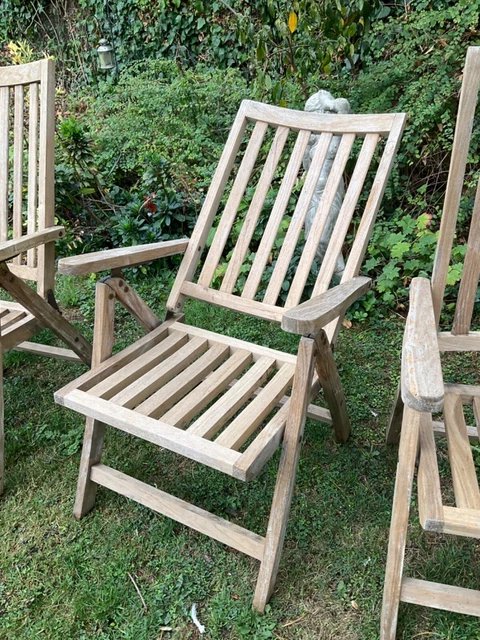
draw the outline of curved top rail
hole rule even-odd
[[[24,85],[41,81],[42,69],[50,64],[54,64],[53,60],[47,58],[42,60],[20,65],[14,65],[0,68],[0,86],[7,86]]]
[[[241,105],[247,119],[267,122],[271,125],[288,127],[292,130],[308,130],[314,133],[327,132],[337,134],[353,133],[360,134],[375,133],[386,136],[391,130],[395,120],[401,118],[406,119],[406,114],[397,113],[393,114],[319,114],[290,109],[248,100],[244,100]]]

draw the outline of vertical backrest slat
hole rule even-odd
[[[13,238],[19,238],[22,234],[23,176],[24,130],[24,89],[23,85],[16,85],[14,93],[14,156],[13,179]],[[21,264],[21,255],[14,257],[14,264]]]
[[[398,149],[405,124],[405,114],[396,114],[375,176],[360,224],[358,229],[349,255],[342,278],[343,283],[358,275],[376,218],[385,190],[388,178]],[[325,330],[331,342],[334,342],[344,317],[340,317],[328,324]]]
[[[28,234],[36,232],[36,223],[38,196],[38,105],[38,101],[39,95],[37,82],[30,85],[29,108],[29,128],[28,151],[28,211],[27,230]],[[36,267],[36,250],[32,249],[27,252],[27,265],[30,267]]]
[[[457,218],[464,182],[465,172],[480,82],[480,47],[468,47],[463,76],[461,92],[448,178],[442,217],[432,276],[432,296],[436,321],[438,325],[443,300]]]
[[[7,240],[8,234],[8,196],[9,174],[9,113],[10,93],[9,86],[0,87],[0,242]]]
[[[455,335],[467,335],[470,329],[476,296],[480,273],[480,179],[477,185],[475,201],[471,220],[467,246],[467,250],[464,261],[464,265],[451,333]]]
[[[256,189],[243,224],[239,238],[237,242],[220,288],[221,291],[231,293],[234,288],[254,232],[262,209],[286,142],[290,130],[286,127],[278,127]]]
[[[359,198],[378,143],[380,139],[379,134],[367,134],[365,138],[348,187],[333,231],[331,240],[325,253],[316,281],[313,292],[314,296],[321,294],[328,289],[332,279],[338,257],[341,251]]]
[[[298,134],[295,144],[276,199],[253,263],[241,296],[248,299],[254,299],[259,285],[281,222],[288,204],[292,190],[298,177],[298,173],[310,136],[310,131],[301,130]]]
[[[38,223],[38,230],[42,230],[54,224],[54,140],[55,118],[55,92],[54,61],[50,59],[42,60],[41,70],[40,107],[39,159]],[[39,295],[46,296],[48,291],[53,291],[54,283],[54,243],[49,243],[38,248],[37,257],[38,272],[37,289]]]
[[[309,170],[308,170],[303,188],[299,198],[291,221],[266,291],[263,302],[267,304],[276,304],[277,299],[300,235],[304,225],[306,214],[319,179],[321,170],[325,162],[332,139],[332,134],[328,133],[322,133],[316,147]]]
[[[308,237],[292,282],[285,305],[286,309],[295,306],[299,303],[318,247],[326,226],[332,205],[336,196],[351,150],[356,138],[355,134],[345,134],[341,139],[318,207]]]
[[[237,214],[238,208],[243,197],[260,150],[264,136],[268,127],[267,123],[258,121],[255,125],[230,193],[222,216],[213,241],[204,263],[202,271],[198,281],[201,286],[209,287],[211,283],[216,270],[235,218]]]
[[[355,225],[356,234],[342,281],[357,275],[405,123],[406,115],[314,114],[244,100],[234,123],[167,303],[168,312],[180,312],[186,296],[279,322],[286,309],[298,304],[311,288],[312,269],[321,261],[326,260],[316,284],[327,288],[337,261],[359,202],[362,201],[362,223]],[[246,130],[249,123],[254,123],[253,131],[247,144]],[[211,238],[210,250],[205,251],[206,238]],[[364,138],[362,145],[355,142],[357,137]],[[307,221],[308,239],[303,233]],[[378,163],[376,176],[372,162]],[[372,193],[363,195],[367,187]]]
[[[181,293],[182,284],[186,280],[191,280],[196,269],[226,185],[247,125],[247,120],[245,116],[245,104],[243,102],[235,119],[203,205],[193,233],[189,243],[167,302],[167,310],[176,311],[182,307],[184,297]]]

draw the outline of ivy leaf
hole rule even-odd
[[[202,29],[205,26],[206,22],[205,18],[201,17],[199,17],[197,21],[197,27],[198,29]]]

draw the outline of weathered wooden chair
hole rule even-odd
[[[406,326],[402,355],[401,394],[396,401],[387,437],[389,442],[400,441],[399,453],[387,563],[381,625],[381,640],[395,639],[399,601],[480,616],[480,591],[404,577],[403,569],[410,501],[416,461],[418,453],[418,501],[420,522],[424,530],[476,538],[480,538],[480,493],[469,438],[478,441],[480,430],[480,386],[457,384],[444,384],[440,359],[441,351],[480,351],[480,333],[470,330],[480,271],[480,182],[473,209],[461,283],[451,331],[438,331],[439,321],[455,232],[480,81],[480,47],[470,47],[467,54],[447,187],[431,284],[425,277],[412,280],[409,312]],[[446,435],[453,488],[456,506],[442,496],[434,435]],[[473,405],[476,427],[467,426],[462,405]],[[432,414],[443,410],[443,422],[433,418]]]
[[[54,159],[55,97],[54,62],[47,59],[23,65],[0,68],[0,285],[16,302],[0,301],[0,494],[4,483],[4,463],[2,353],[12,348],[55,357],[83,360],[87,365],[91,363],[91,345],[59,313],[54,296],[54,241],[62,236],[64,228],[54,225]],[[28,342],[30,337],[47,327],[51,328],[71,349],[52,347]],[[24,280],[36,282],[36,290],[27,284]]]
[[[318,115],[244,101],[236,118],[191,239],[69,258],[60,262],[59,271],[71,274],[113,269],[113,275],[97,285],[93,369],[56,393],[57,402],[88,416],[74,513],[79,519],[93,507],[97,485],[104,485],[261,561],[253,607],[262,612],[272,592],[283,544],[306,416],[333,424],[337,440],[346,441],[350,430],[344,397],[331,348],[347,307],[369,288],[369,279],[357,276],[405,122],[405,115]],[[244,481],[253,480],[284,439],[266,538],[260,536],[100,463],[104,424],[137,436]],[[296,356],[184,324],[181,313],[186,296],[279,323],[285,330],[302,335]],[[167,304],[166,321],[159,321],[125,282],[118,269],[176,252],[186,252]],[[130,309],[151,332],[111,358],[114,299]],[[307,285],[316,249],[341,177],[350,158],[350,180],[333,236],[316,279]],[[307,243],[302,240],[305,215],[333,136],[341,137],[335,161]],[[354,225],[354,237],[342,283],[329,289],[335,265],[366,182],[371,188],[359,207],[363,211]],[[308,174],[301,173],[302,158],[312,133],[321,135]],[[310,404],[321,384],[329,410]],[[295,265],[284,304],[280,297],[291,263]],[[311,287],[313,299],[300,304],[306,285]],[[225,246],[233,228],[236,241],[233,249]],[[358,154],[351,150],[357,138],[362,138]],[[216,219],[220,203],[223,211]]]

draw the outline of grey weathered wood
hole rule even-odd
[[[20,279],[9,271],[7,266],[4,262],[0,264],[0,284],[14,299],[18,301],[36,317],[45,326],[47,326],[59,337],[89,366],[91,362],[92,347],[80,333],[55,309]]]
[[[437,411],[442,408],[444,393],[443,379],[437,339],[436,325],[431,293],[430,282],[424,278],[414,278],[411,283],[410,300],[410,307],[406,323],[402,352],[402,400],[409,407],[418,411]]]
[[[314,334],[339,315],[344,313],[352,303],[366,293],[371,285],[371,278],[358,276],[325,292],[316,297],[285,312],[282,318],[282,328],[286,331],[302,335]]]
[[[472,214],[466,254],[452,330],[437,332],[448,273],[467,161],[474,117],[480,85],[480,47],[468,47],[450,167],[431,284],[424,277],[413,280],[402,354],[401,394],[404,404],[397,396],[387,438],[393,442],[398,436],[398,421],[403,409],[403,418],[386,576],[380,640],[394,640],[399,600],[410,603],[476,616],[480,615],[480,591],[403,577],[403,563],[410,497],[415,459],[418,449],[418,502],[420,521],[423,528],[430,532],[480,539],[480,493],[477,470],[472,456],[471,441],[477,442],[480,431],[480,386],[451,383],[443,384],[440,357],[440,351],[478,351],[480,347],[480,334],[470,329],[480,270],[480,191],[478,187]],[[449,464],[456,506],[444,504],[442,493],[444,466],[438,465],[435,440],[436,435],[447,438]],[[473,405],[476,425],[466,426],[463,404]],[[432,414],[443,408],[443,420],[432,419]]]
[[[86,423],[77,487],[74,509],[75,518],[80,519],[93,508],[95,500],[98,484],[91,476],[92,466],[100,464],[105,428],[103,423],[88,416]],[[96,368],[111,356],[114,342],[114,318],[115,298],[108,286],[100,282],[96,284],[94,339],[92,358],[92,367]]]
[[[245,552],[262,562],[253,606],[262,612],[273,589],[281,555],[306,416],[333,423],[337,440],[346,441],[350,428],[343,391],[333,357],[332,344],[322,327],[340,321],[349,304],[366,291],[371,281],[358,276],[360,264],[405,122],[405,115],[329,117],[244,101],[234,123],[189,243],[181,241],[170,252],[186,251],[167,303],[167,321],[161,324],[124,280],[119,269],[155,255],[147,246],[60,261],[62,273],[78,274],[109,267],[114,273],[101,284],[142,322],[150,333],[56,393],[56,401],[88,417],[75,513],[80,518],[92,505],[97,482]],[[253,480],[284,440],[266,539],[234,527],[201,510],[100,464],[103,423],[244,481]],[[357,161],[343,207],[341,224],[328,256],[340,253],[358,201],[370,176],[372,159],[383,148],[382,159],[361,221],[347,279],[329,292],[324,270],[319,299],[299,306],[316,253],[316,244],[348,160]],[[313,335],[302,336],[297,356],[188,325],[177,315],[187,297],[280,323],[290,330]],[[303,245],[303,223],[332,140],[338,134],[342,139],[310,239]],[[284,307],[278,293],[288,289],[283,276],[290,272],[292,255],[303,254]],[[307,173],[302,172],[302,160],[312,132],[320,137]],[[366,137],[358,158],[349,158],[357,136]],[[330,409],[312,405],[321,386]],[[105,313],[99,300],[95,317]],[[156,257],[166,254],[163,242]],[[259,239],[258,224],[265,225]],[[230,252],[230,238],[237,240]]]
[[[342,442],[346,442],[350,435],[350,422],[346,408],[346,400],[330,344],[325,332],[322,328],[315,336],[315,341],[317,349],[317,354],[315,360],[316,372],[322,387],[325,398],[331,415],[334,432],[337,441]]]
[[[7,261],[21,253],[31,248],[37,247],[46,243],[53,242],[64,235],[64,227],[60,226],[55,226],[50,228],[0,243],[0,262]]]
[[[184,252],[188,245],[188,239],[180,239],[149,244],[118,248],[63,258],[58,263],[58,272],[66,275],[84,275],[114,269],[132,267],[161,258]]]

